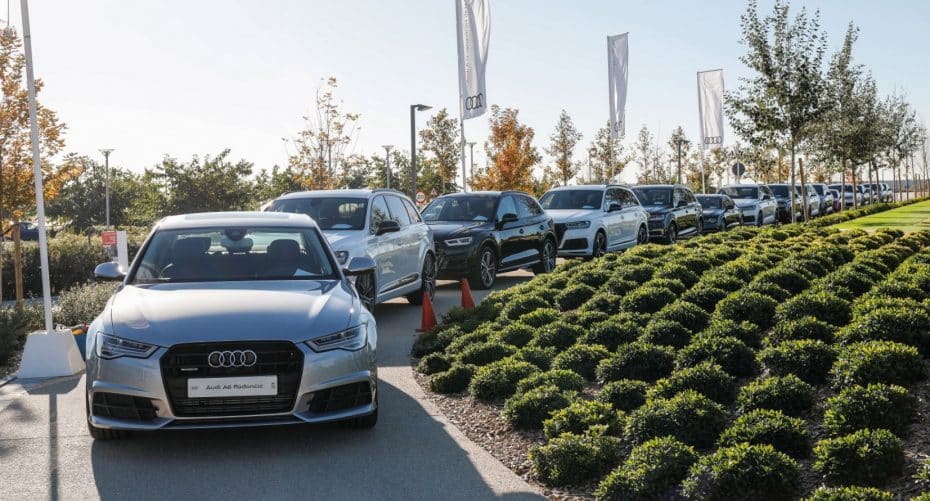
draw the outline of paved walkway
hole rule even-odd
[[[381,409],[379,422],[375,430],[355,431],[333,426],[303,426],[249,430],[196,432],[179,431],[137,435],[127,441],[93,442],[87,434],[84,421],[83,378],[79,376],[42,382],[17,380],[0,387],[0,500],[117,499],[329,499],[466,500],[489,499],[538,499],[534,489],[470,440],[444,418],[415,382],[409,363],[409,352],[421,310],[398,300],[378,308]],[[459,302],[458,284],[446,284],[437,292],[437,309],[446,310]],[[520,273],[500,278],[498,287],[510,286],[530,276]]]

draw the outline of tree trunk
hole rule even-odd
[[[791,146],[790,159],[791,163],[790,168],[790,182],[789,201],[790,223],[796,223],[795,210],[795,145],[792,140]]]
[[[845,209],[845,203],[846,169],[846,159],[844,158],[841,162],[841,179],[840,186],[841,188],[839,196],[840,198],[840,213]]]
[[[807,189],[806,184],[806,178],[803,163],[803,158],[798,159],[799,173],[801,182],[802,198],[802,212],[804,221],[808,221],[811,217],[810,212]]]
[[[20,228],[18,219],[14,219],[13,233],[14,245],[14,264],[15,282],[16,308],[21,311],[24,304],[23,277],[22,260],[22,252]]]
[[[859,207],[857,194],[858,194],[857,190],[856,175],[856,166],[854,165],[851,169],[851,182],[852,186],[853,208],[856,209]]]
[[[867,165],[868,179],[868,185],[870,189],[873,183],[873,166],[871,163]],[[870,201],[874,202],[874,199]]]

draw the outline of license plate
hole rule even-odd
[[[252,376],[246,377],[200,378],[188,378],[188,398],[234,397],[253,396],[277,396],[277,376]]]

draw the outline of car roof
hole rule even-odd
[[[461,192],[457,192],[444,194],[436,198],[447,197],[463,197],[472,196],[493,197],[500,196],[504,194],[519,194],[533,197],[526,192],[514,190],[510,190],[506,191],[483,191]]]
[[[706,194],[698,193],[694,195],[696,196],[694,197],[708,197],[721,198],[726,197],[729,195],[723,194],[712,194],[710,193]]]
[[[763,184],[755,183],[736,183],[734,184],[728,184],[720,187],[719,189],[735,187],[748,187],[757,188],[761,186],[763,186]]]
[[[573,185],[553,187],[548,191],[578,190],[604,190],[610,188],[629,188],[628,186],[617,184],[590,184],[586,185]]]
[[[687,188],[683,185],[663,184],[641,184],[639,185],[635,185],[631,188],[637,189],[635,188],[662,188],[666,189],[681,188]]]
[[[408,196],[400,191],[389,189],[335,189],[333,190],[317,190],[290,192],[284,194],[276,198],[276,200],[296,199],[307,198],[335,198],[339,197],[362,198],[367,198],[378,193],[389,193],[405,197]]]
[[[213,212],[195,213],[169,216],[161,220],[156,226],[158,230],[235,226],[310,227],[316,227],[316,223],[308,216],[304,214],[277,212],[240,211],[242,212]]]

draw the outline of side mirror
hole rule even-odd
[[[513,213],[504,213],[498,222],[498,227],[502,227],[504,224],[518,221],[518,216]]]
[[[380,222],[376,231],[376,235],[379,236],[387,233],[396,232],[400,231],[400,226],[396,221],[392,220],[384,220]]]
[[[608,208],[608,212],[612,212],[619,211],[623,209],[622,205],[618,203],[611,203]]]
[[[682,200],[678,202],[677,207],[684,207],[688,205],[688,202],[684,200]]]
[[[358,257],[354,257],[349,261],[348,265],[343,268],[343,273],[348,276],[356,276],[376,271],[376,263],[372,258],[365,256],[360,256]]]
[[[122,280],[125,276],[126,272],[120,267],[119,263],[111,261],[100,264],[95,267],[94,274],[96,279],[104,281],[115,281]]]

